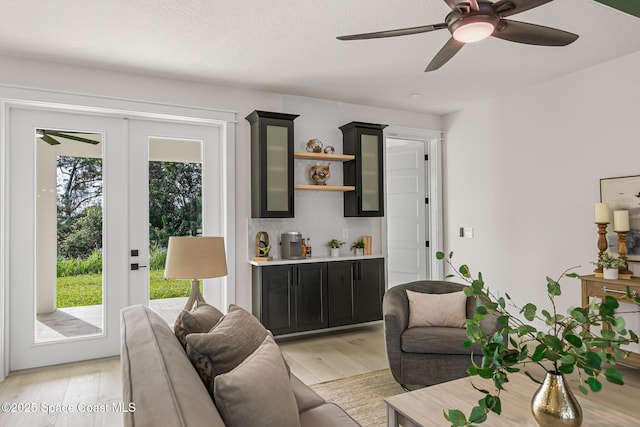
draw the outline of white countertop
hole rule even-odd
[[[302,259],[278,259],[274,258],[273,260],[261,262],[250,260],[248,261],[250,265],[257,266],[282,265],[322,262],[347,261],[352,260],[371,259],[384,258],[384,255],[380,254],[373,254],[369,255],[343,255],[336,257],[324,256],[320,256]]]

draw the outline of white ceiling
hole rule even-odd
[[[640,50],[640,20],[590,0],[557,0],[511,18],[518,20],[554,27],[579,34],[578,42],[559,48],[522,45],[493,38],[467,46],[439,71],[423,73],[425,66],[450,36],[447,30],[396,38],[343,42],[334,39],[340,35],[440,23],[450,10],[443,0],[56,0],[0,0],[0,55],[37,59],[218,84],[251,88],[280,93],[324,98],[353,103],[440,114],[456,110],[471,103],[551,79]],[[415,100],[408,95],[413,91],[424,95]]]

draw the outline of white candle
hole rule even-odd
[[[609,223],[610,220],[609,215],[609,208],[607,204],[605,203],[596,203],[595,208],[595,222],[598,223]]]
[[[614,231],[619,232],[629,232],[629,212],[626,210],[621,210],[619,211],[614,211]]]

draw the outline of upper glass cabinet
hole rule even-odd
[[[287,218],[294,217],[293,160],[293,150],[294,134],[293,121],[298,115],[260,111],[255,110],[245,118],[251,125],[251,136],[252,218]]]
[[[344,216],[349,217],[384,217],[383,168],[383,129],[388,125],[359,122],[352,122],[340,127],[343,134],[343,150],[345,154],[354,154],[356,159],[344,163],[344,185],[355,185],[355,191],[344,193]]]

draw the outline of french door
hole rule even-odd
[[[224,168],[209,165],[219,164],[223,154],[222,145],[218,134],[208,126],[140,120],[132,120],[129,124],[129,174],[131,178],[129,185],[129,247],[129,299],[135,303],[148,304],[161,313],[171,325],[187,298],[162,298],[157,291],[152,295],[150,284],[157,285],[159,270],[153,264],[152,256],[165,249],[169,235],[223,235],[223,197],[221,184],[224,180]],[[203,295],[208,302],[223,309],[225,278],[203,280]],[[176,196],[169,206],[153,196],[160,191],[163,197]],[[164,185],[160,188],[157,181],[163,181]]]
[[[11,108],[9,115],[9,234],[9,370],[15,370],[115,355],[120,352],[119,309],[130,304],[149,304],[149,179],[150,162],[199,163],[202,189],[200,197],[201,221],[198,233],[223,235],[223,169],[207,167],[207,162],[220,164],[223,152],[219,134],[212,126],[46,110]],[[224,295],[221,284],[205,294],[213,303],[220,304]]]

